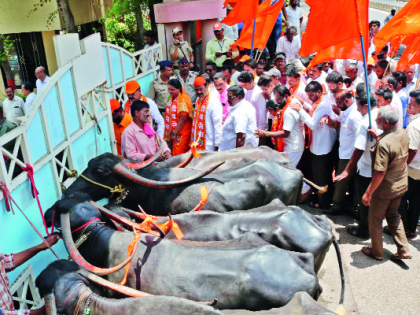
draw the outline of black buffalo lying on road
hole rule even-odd
[[[202,177],[204,172],[183,168],[172,168],[158,169],[153,167],[137,170],[137,174],[132,172],[120,162],[119,158],[110,153],[106,153],[89,161],[87,168],[77,180],[63,193],[66,197],[78,192],[86,192],[96,201],[106,197],[113,201],[120,197],[118,202],[121,206],[131,209],[137,208],[140,203],[148,214],[162,216],[187,212],[195,206],[200,199],[200,187],[205,185],[209,190],[214,186],[208,200],[203,209],[224,212],[235,210],[245,210],[265,205],[278,198],[287,205],[297,203],[300,196],[303,177],[299,170],[282,166],[278,163],[264,159],[260,159],[256,161],[246,158],[239,161],[229,161],[224,164],[229,169],[216,173],[212,173]],[[212,167],[210,171],[221,164],[220,163]],[[114,188],[125,193],[110,190]]]
[[[292,314],[313,315],[321,313],[327,315],[333,314],[317,303],[305,292],[300,292],[296,293],[292,300],[284,307],[261,312],[254,312],[243,310],[226,310],[220,311],[211,306],[200,304],[186,299],[166,296],[156,296],[114,299],[104,297],[102,287],[92,283],[86,279],[86,273],[79,269],[76,263],[64,260],[52,262],[37,278],[36,283],[40,291],[42,297],[46,297],[50,295],[54,292],[55,303],[50,304],[46,301],[48,311],[56,309],[59,314],[72,315],[78,310],[83,311],[89,307],[91,314],[114,315],[221,315],[249,315],[253,314],[276,315],[288,315]],[[52,311],[47,315],[53,315]]]
[[[269,244],[253,233],[248,233],[239,238],[222,242],[203,242],[166,240],[150,234],[142,233],[133,255],[126,259],[128,246],[133,240],[133,234],[128,232],[119,232],[92,220],[99,219],[106,220],[93,205],[79,202],[76,198],[65,198],[57,202],[45,215],[48,225],[51,225],[54,210],[55,212],[54,226],[61,229],[66,247],[73,260],[83,267],[97,274],[108,275],[108,280],[117,284],[123,279],[125,263],[132,258],[127,277],[127,286],[155,295],[174,296],[199,301],[211,301],[216,298],[220,308],[259,310],[282,306],[291,300],[296,292],[305,291],[316,299],[321,291],[313,265],[313,255],[309,253],[296,253],[283,250]],[[89,235],[77,250],[73,241],[81,238],[82,232]],[[70,233],[89,222],[91,222],[85,229]]]
[[[255,233],[265,241],[282,249],[305,253],[312,253],[314,257],[315,271],[318,272],[333,240],[332,228],[326,217],[313,215],[296,206],[285,206],[280,200],[276,199],[267,205],[257,208],[244,211],[237,210],[226,213],[222,213],[206,210],[195,212],[175,215],[171,217],[183,233],[183,240],[200,241],[224,241],[240,237],[249,232]],[[109,205],[110,209],[120,215],[124,214],[120,206]],[[168,239],[177,239],[172,229],[164,238]],[[163,225],[170,217],[162,217],[155,222]]]

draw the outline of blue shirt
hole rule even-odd
[[[409,122],[409,115],[407,112],[409,100],[409,95],[406,89],[407,88],[403,88],[397,93],[400,98],[402,104],[403,110],[403,127],[405,128],[408,126]]]

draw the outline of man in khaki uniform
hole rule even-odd
[[[169,53],[170,57],[174,64],[175,75],[179,73],[179,62],[182,58],[186,58],[189,63],[189,67],[192,68],[194,59],[193,50],[191,46],[188,42],[183,40],[183,31],[177,27],[172,30],[174,41],[169,47]]]
[[[198,74],[197,72],[190,71],[189,63],[187,59],[185,58],[181,58],[183,59],[179,60],[179,64],[180,72],[174,77],[177,79],[181,82],[185,90],[185,91],[190,97],[192,104],[195,104],[197,98],[196,93],[194,87],[194,81]]]
[[[407,165],[409,145],[409,138],[406,132],[401,128],[395,128],[398,121],[398,112],[390,106],[379,107],[376,123],[379,129],[384,131],[378,137],[375,130],[369,129],[369,133],[378,140],[375,145],[371,150],[372,165],[374,172],[371,183],[367,189],[362,199],[363,204],[369,206],[369,211],[368,218],[372,247],[364,247],[362,250],[363,253],[377,260],[383,260],[383,254],[382,225],[384,217],[386,218],[390,232],[397,247],[397,253],[390,257],[394,260],[401,259],[410,259],[411,255],[409,251],[407,239],[398,209],[402,198],[408,187],[408,176]]]
[[[160,69],[160,75],[156,79],[152,80],[149,87],[148,98],[149,98],[155,101],[161,114],[163,114],[166,108],[168,101],[169,96],[168,87],[168,81],[172,78],[173,72],[173,63],[169,61],[162,61],[159,63]]]

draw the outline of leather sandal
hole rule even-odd
[[[412,257],[410,253],[407,253],[403,255],[401,255],[397,253],[396,253],[389,258],[392,260],[397,260],[408,259],[412,259]]]
[[[383,258],[379,258],[375,256],[374,255],[372,251],[372,248],[367,246],[365,247],[363,247],[361,251],[366,255],[376,260],[381,261],[383,260]]]

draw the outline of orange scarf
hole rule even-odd
[[[192,128],[192,134],[191,141],[194,142],[199,138],[197,149],[203,151],[205,150],[206,136],[206,129],[205,122],[206,112],[209,101],[210,95],[209,91],[206,96],[202,99],[197,99],[196,107],[195,107],[193,123]]]
[[[313,117],[313,115],[318,106],[321,102],[324,95],[322,95],[316,102],[312,104],[311,113],[311,117]],[[306,126],[306,132],[308,136],[308,143],[307,147],[310,147],[312,140],[312,130]]]
[[[277,115],[276,116],[272,125],[272,127],[271,131],[279,131],[283,130],[284,118],[284,114],[288,107],[291,101],[290,97],[286,104],[281,111],[279,119]],[[284,150],[284,143],[283,138],[272,138],[272,143],[276,145],[277,145],[277,151],[279,152],[283,152]]]
[[[130,100],[126,100],[128,101],[126,102],[124,107],[124,111],[131,115],[130,111],[131,107],[131,105]],[[147,98],[143,95],[141,95],[141,99],[140,100],[144,102],[148,103]],[[149,124],[152,128],[153,127],[152,123],[152,119],[150,115],[149,120]]]
[[[295,96],[294,95],[298,89],[301,83],[300,79],[299,82],[297,86],[294,87],[296,88],[290,87],[290,90],[291,96]]]

